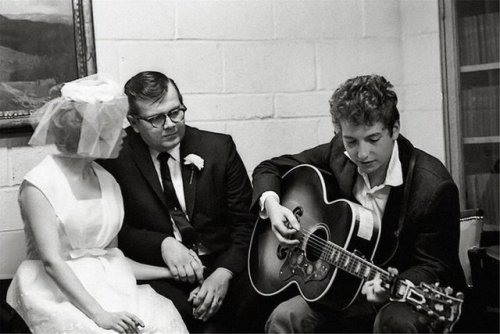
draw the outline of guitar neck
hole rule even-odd
[[[463,299],[463,295],[454,298],[447,292],[443,293],[438,290],[437,286],[424,285],[423,287],[417,287],[405,280],[400,279],[396,276],[376,266],[370,262],[354,253],[348,251],[331,242],[327,241],[320,258],[324,261],[365,281],[378,277],[382,280],[382,285],[389,290],[390,294],[391,300],[403,301],[416,307],[417,310],[425,310],[428,315],[433,316],[445,323],[448,329],[451,329],[460,316]]]
[[[350,252],[331,242],[327,242],[321,255],[322,260],[338,268],[364,280],[370,280],[378,276],[384,282],[391,282],[391,277],[390,273],[376,266],[362,257]]]
[[[386,288],[389,288],[397,294],[398,292],[407,288],[407,282],[397,279],[391,274],[389,272],[378,267],[362,257],[350,252],[331,242],[327,242],[321,255],[321,259],[326,262],[361,279],[368,281],[378,277],[382,280],[383,284]]]

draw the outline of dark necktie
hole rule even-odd
[[[169,168],[168,161],[171,157],[169,153],[163,152],[158,155],[158,159],[160,162],[160,169],[164,192],[169,212],[174,222],[178,228],[183,240],[183,243],[188,247],[192,248],[196,246],[196,240],[194,228],[192,226],[188,221],[186,215],[182,210],[176,195],[175,189],[173,185]]]

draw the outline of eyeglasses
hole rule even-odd
[[[185,112],[187,108],[183,106],[178,108],[177,108],[168,112],[169,113],[163,113],[146,118],[141,117],[136,115],[133,115],[134,118],[149,122],[154,128],[159,128],[164,126],[166,121],[166,117],[169,116],[168,117],[173,123],[177,123],[182,121],[184,118]]]

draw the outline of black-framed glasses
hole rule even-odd
[[[166,117],[168,116],[170,120],[174,123],[180,122],[184,119],[185,113],[187,109],[184,105],[180,107],[172,110],[167,113],[163,113],[146,118],[141,117],[136,115],[133,115],[134,118],[149,122],[154,128],[158,128],[163,127],[166,121]]]

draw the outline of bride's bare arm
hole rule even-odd
[[[43,266],[47,273],[64,293],[70,301],[98,325],[103,328],[108,329],[113,329],[119,332],[134,331],[138,324],[143,324],[141,320],[134,315],[124,312],[111,313],[104,310],[101,306],[88,292],[68,265],[60,255],[60,242],[57,229],[57,217],[51,205],[39,189],[27,182],[23,182],[19,198],[21,208],[21,212],[25,220],[32,232],[34,240],[40,255]]]
[[[172,278],[172,274],[168,268],[164,267],[155,266],[137,262],[127,257],[126,258],[130,265],[135,276],[137,280],[150,280],[166,278]],[[107,248],[117,248],[119,244],[116,237],[108,246]]]

